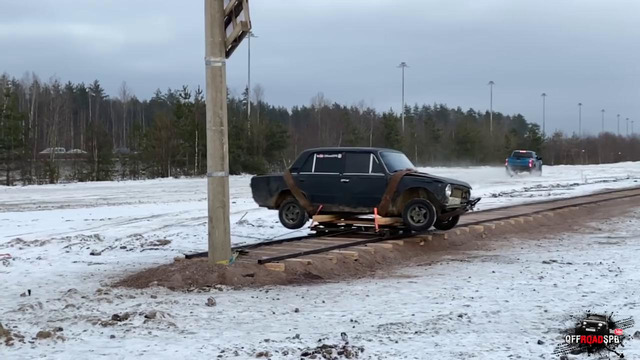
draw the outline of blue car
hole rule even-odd
[[[506,159],[505,164],[506,171],[509,176],[513,176],[515,174],[521,172],[526,172],[540,176],[542,173],[542,158],[533,151],[523,150],[516,150]]]

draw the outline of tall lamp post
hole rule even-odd
[[[581,122],[581,112],[582,102],[578,103],[579,113],[579,133],[578,131],[579,137],[582,137]]]
[[[402,132],[404,135],[405,121],[405,70],[408,66],[405,62],[401,62],[397,67],[402,69],[402,101],[401,116]]]
[[[251,38],[255,38],[259,37],[255,35],[252,31],[249,31],[247,35],[248,45],[248,69],[247,92],[247,118],[248,122],[250,121],[251,103],[250,92],[251,94]]]
[[[493,130],[493,111],[492,107],[493,99],[493,91],[494,81],[490,81],[488,84],[490,87],[490,134],[492,134]]]
[[[601,125],[601,132],[604,133],[604,119],[605,109],[602,109],[601,112],[602,116]]]
[[[542,130],[543,137],[544,139],[546,132],[546,99],[547,95],[546,93],[542,93],[541,95],[542,99],[543,109],[543,132]]]
[[[626,121],[626,135],[628,138],[629,134],[629,119],[627,116]]]

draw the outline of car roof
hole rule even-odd
[[[330,151],[352,151],[356,152],[361,151],[380,151],[401,152],[393,149],[384,148],[370,147],[320,147],[318,148],[313,148],[305,150],[305,152],[309,152]]]

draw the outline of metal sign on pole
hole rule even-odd
[[[226,58],[229,58],[242,41],[249,33],[251,29],[250,15],[249,14],[248,0],[225,0],[224,17],[224,24],[226,37],[225,42],[225,54]]]
[[[228,143],[227,102],[226,69],[226,61],[250,30],[250,24],[247,0],[205,0],[205,55],[206,77],[206,126],[207,148],[207,182],[208,204],[208,259],[211,264],[227,264],[232,260],[230,234],[229,205],[229,166]]]

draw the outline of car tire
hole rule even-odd
[[[458,223],[460,218],[460,214],[455,216],[451,217],[444,220],[438,219],[435,221],[434,226],[436,229],[446,231],[446,230],[450,230],[455,227]]]
[[[436,210],[432,203],[428,200],[419,198],[420,199],[414,199],[408,202],[404,207],[402,214],[403,221],[406,226],[413,231],[419,232],[429,230],[433,225],[436,220]]]
[[[514,173],[507,167],[504,169],[506,170],[506,174],[510,177],[513,177],[514,175]]]
[[[309,217],[306,211],[295,198],[288,198],[281,203],[279,209],[279,220],[283,226],[289,229],[298,229],[304,226],[304,224],[308,221]]]

